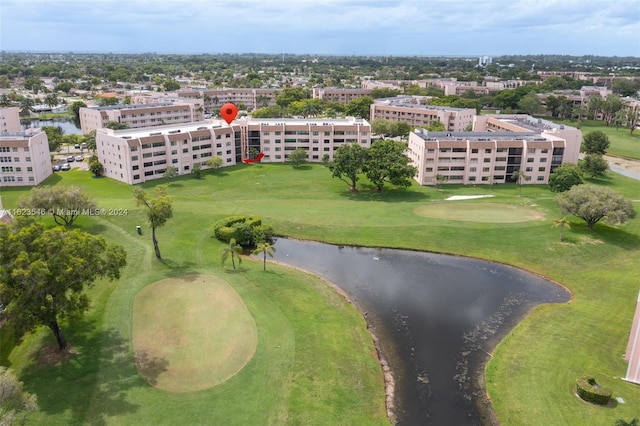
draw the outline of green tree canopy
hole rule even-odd
[[[583,184],[583,178],[577,165],[572,163],[566,163],[556,168],[550,175],[548,184],[552,192],[564,192],[569,190],[573,186]]]
[[[30,218],[19,218],[11,227],[0,223],[0,298],[7,307],[7,317],[19,335],[33,330],[39,326],[48,326],[54,334],[60,349],[66,348],[67,343],[63,336],[59,323],[61,319],[75,319],[89,308],[89,299],[85,293],[86,288],[91,286],[98,277],[120,278],[120,270],[126,263],[126,254],[122,246],[108,245],[101,236],[96,236],[77,230],[68,230],[62,227],[47,229]]]
[[[18,206],[21,208],[40,211],[44,214],[51,214],[58,225],[72,226],[74,221],[85,211],[91,211],[96,209],[96,205],[91,196],[83,191],[81,187],[77,186],[44,186],[42,187],[33,187],[27,196],[22,197],[18,201]]]
[[[169,219],[173,217],[172,200],[168,193],[166,186],[160,185],[155,188],[155,195],[151,199],[148,194],[141,188],[134,189],[133,196],[138,206],[144,206],[147,210],[147,217],[149,224],[152,229],[152,239],[154,246],[155,254],[158,260],[162,260],[156,235],[156,228],[164,226]]]
[[[308,154],[307,153],[303,148],[297,148],[289,154],[288,159],[288,160],[292,162],[294,167],[298,167],[306,162]]]
[[[633,207],[632,202],[626,199],[610,188],[592,185],[578,185],[573,187],[569,190],[555,197],[556,203],[564,213],[568,213],[578,217],[585,221],[589,230],[592,230],[594,225],[602,219],[606,219],[609,224],[623,224],[635,217],[636,213]]]
[[[356,186],[358,180],[358,176],[362,171],[367,159],[367,150],[356,143],[351,144],[345,144],[341,146],[335,151],[334,160],[328,163],[328,169],[332,172],[332,176],[341,180],[347,184],[352,192],[357,190]]]
[[[345,115],[369,119],[370,115],[370,107],[373,102],[373,98],[368,96],[364,96],[360,98],[354,99],[347,104],[345,108]]]
[[[89,169],[96,177],[101,176],[102,172],[103,172],[104,168],[102,164],[96,155],[92,155],[89,159],[88,163]]]
[[[0,424],[4,426],[10,426],[20,424],[24,424],[29,413],[37,410],[37,397],[23,390],[23,383],[19,381],[13,372],[7,367],[0,366]]]
[[[580,170],[581,170],[588,176],[592,178],[604,177],[609,169],[609,165],[602,155],[598,154],[586,154],[583,160],[579,165]]]
[[[221,156],[216,155],[212,157],[206,162],[206,163],[208,167],[212,168],[214,171],[222,167],[224,163],[224,161]]]
[[[416,168],[409,164],[410,161],[406,154],[407,147],[404,143],[388,139],[375,141],[367,151],[367,158],[363,170],[368,179],[375,185],[377,190],[381,191],[385,182],[404,187],[410,186],[412,179],[416,172]]]
[[[598,154],[602,155],[606,154],[606,152],[610,145],[610,141],[607,135],[601,131],[597,130],[588,132],[584,135],[581,147],[581,151],[587,154]]]

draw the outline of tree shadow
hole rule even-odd
[[[571,234],[601,240],[606,243],[620,247],[626,250],[637,250],[640,246],[640,236],[627,232],[626,230],[609,225],[605,222],[599,222],[594,225],[593,230],[589,230],[585,223],[576,224],[572,223]],[[568,239],[566,235],[564,239]]]
[[[101,330],[95,321],[79,320],[65,333],[69,343],[69,348],[63,352],[58,349],[52,336],[48,335],[42,340],[47,343],[31,354],[28,367],[23,370],[20,378],[25,384],[25,389],[37,396],[40,411],[50,415],[71,412],[71,424],[85,424],[106,425],[109,417],[138,411],[139,405],[127,401],[127,394],[130,389],[143,386],[156,382],[159,375],[167,369],[168,361],[164,359],[143,359],[146,383],[140,376],[136,368],[136,360],[130,349],[129,341],[123,338],[116,329]]]

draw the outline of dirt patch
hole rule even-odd
[[[68,347],[64,350],[60,350],[58,346],[49,346],[42,348],[38,356],[38,363],[42,365],[52,366],[61,364],[65,363],[71,358],[80,353],[72,347]]]
[[[545,217],[543,213],[531,206],[523,206],[498,203],[474,202],[465,202],[462,201],[454,203],[435,203],[421,206],[415,209],[414,213],[420,216],[437,219],[456,221],[491,223],[513,223],[543,220]]]

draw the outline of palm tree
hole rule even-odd
[[[236,243],[235,237],[229,241],[229,245],[222,250],[221,262],[222,262],[223,266],[229,256],[231,256],[232,264],[234,270],[236,269],[235,261],[236,255],[238,258],[238,262],[240,265],[242,261],[240,255],[242,252],[242,246]]]
[[[0,107],[7,108],[5,107],[9,107],[13,105],[13,103],[7,94],[3,94],[1,95],[0,96]]]
[[[276,250],[274,246],[275,245],[270,244],[267,242],[263,242],[258,244],[256,248],[253,252],[254,255],[257,255],[262,252],[263,254],[263,270],[266,271],[266,258],[268,254],[271,258],[273,255]]]
[[[522,179],[526,178],[528,176],[521,170],[517,170],[512,174],[512,178],[516,181],[517,186],[518,184],[519,192],[519,196],[521,196]]]
[[[554,219],[553,223],[553,227],[559,227],[560,229],[560,240],[562,243],[563,239],[563,230],[565,226],[569,229],[570,229],[570,222],[565,218],[567,217],[564,217],[560,219]]]
[[[30,115],[33,111],[34,113],[34,100],[30,98],[26,97],[23,97],[20,101],[20,115]]]
[[[46,95],[44,103],[52,109],[57,106],[59,105],[59,99],[57,95],[58,94],[53,93]]]

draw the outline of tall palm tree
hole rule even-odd
[[[33,112],[35,111],[34,108],[34,100],[30,98],[26,97],[23,97],[20,101],[20,115],[29,115]]]
[[[519,190],[519,196],[521,196],[522,180],[526,178],[528,176],[521,170],[517,170],[512,174],[512,178],[515,180]]]
[[[562,243],[563,239],[563,230],[566,226],[569,230],[570,228],[570,222],[564,217],[560,219],[554,219],[553,223],[553,227],[559,227],[560,229],[560,240]]]
[[[267,242],[263,242],[258,244],[256,248],[253,252],[254,255],[259,255],[257,254],[263,253],[263,270],[266,271],[266,259],[268,254],[272,258],[275,251],[276,251],[275,246]]]
[[[57,106],[58,106],[60,102],[58,97],[56,93],[51,93],[46,96],[44,101],[47,106],[48,106],[52,109]]]
[[[242,262],[240,254],[242,253],[242,246],[236,243],[236,241],[233,237],[229,242],[229,245],[222,250],[221,261],[223,265],[230,256],[232,261],[232,266],[234,270],[236,269],[235,262],[236,255],[238,259],[238,265]]]

